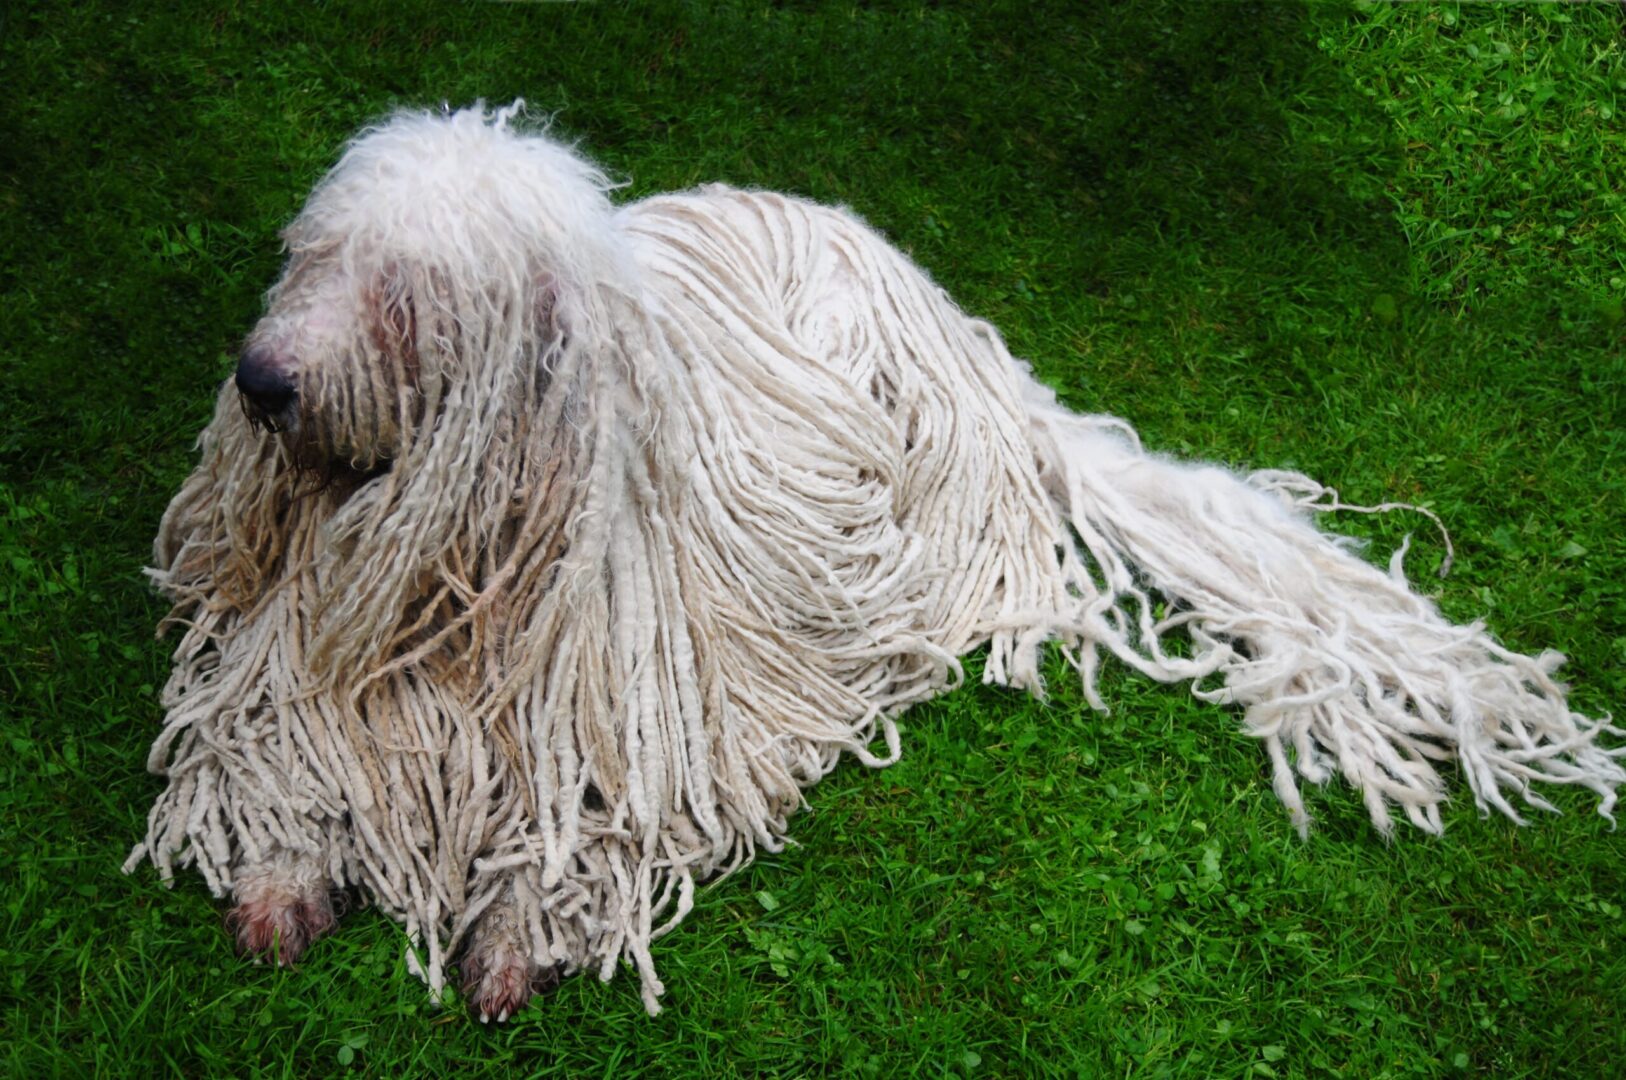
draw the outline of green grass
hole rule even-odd
[[[1112,714],[1092,715],[1060,669],[1049,705],[973,687],[907,715],[904,763],[880,774],[846,766],[813,792],[791,848],[704,892],[696,912],[655,951],[670,990],[662,1017],[644,1018],[631,980],[577,979],[502,1030],[432,1007],[401,967],[402,936],[375,912],[357,911],[292,974],[239,961],[200,882],[117,873],[159,783],[142,770],[167,661],[140,571],[160,510],[191,464],[190,443],[279,263],[275,235],[351,128],[396,104],[526,97],[643,193],[719,178],[849,204],[906,248],[973,312],[992,318],[1074,405],[1131,416],[1152,445],[1243,464],[1301,467],[1359,501],[1424,500],[1452,526],[1460,559],[1444,584],[1426,576],[1439,548],[1422,526],[1412,570],[1458,619],[1485,615],[1512,646],[1564,649],[1582,709],[1626,708],[1626,388],[1623,17],[1619,5],[949,4],[922,9],[751,3],[629,9],[607,4],[252,5],[222,0],[144,11],[127,4],[15,5],[0,14],[0,410],[0,823],[0,1066],[7,1075],[774,1075],[1617,1076],[1626,1046],[1626,843],[1577,796],[1527,830],[1477,816],[1463,791],[1442,840],[1407,831],[1386,846],[1345,787],[1311,793],[1319,827],[1300,843],[1269,791],[1264,758],[1229,713],[1116,671],[1106,681]],[[1415,521],[1339,522],[1391,546]]]

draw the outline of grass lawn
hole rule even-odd
[[[627,8],[609,3],[316,5],[181,0],[166,7],[91,0],[0,11],[0,604],[0,1071],[12,1077],[412,1075],[1619,1076],[1626,1047],[1626,840],[1574,792],[1529,828],[1478,818],[1463,785],[1441,840],[1405,828],[1385,845],[1345,786],[1308,793],[1318,827],[1301,842],[1269,790],[1267,761],[1229,712],[1116,670],[1105,680],[1111,715],[1092,714],[1058,662],[1048,704],[972,687],[906,715],[904,762],[879,774],[848,764],[812,792],[792,847],[705,891],[689,920],[655,949],[669,991],[661,1017],[645,1018],[632,979],[577,978],[502,1029],[432,1006],[402,966],[403,935],[377,912],[357,910],[291,974],[240,961],[201,882],[118,873],[160,783],[143,771],[169,648],[151,637],[162,607],[140,576],[160,511],[193,462],[191,443],[280,263],[275,235],[354,127],[396,105],[526,98],[630,183],[626,197],[718,179],[843,202],[885,231],[1079,407],[1129,416],[1152,446],[1248,465],[1299,467],[1361,502],[1420,500],[1449,523],[1459,559],[1442,583],[1433,529],[1414,518],[1338,520],[1385,552],[1415,529],[1411,573],[1457,619],[1485,616],[1512,647],[1565,651],[1579,709],[1626,711],[1626,19],[1619,4],[968,3],[925,8],[749,2]]]

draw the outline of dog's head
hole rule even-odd
[[[604,174],[544,134],[518,132],[510,123],[517,106],[491,114],[479,107],[450,114],[402,113],[356,137],[283,235],[289,260],[241,354],[234,382],[252,422],[285,435],[300,466],[373,472],[404,456],[436,430],[465,428],[516,399],[535,396],[596,283],[615,278],[616,247]],[[478,442],[469,430],[448,436]]]

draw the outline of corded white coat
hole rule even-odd
[[[1337,496],[1295,473],[1238,474],[1145,452],[1125,421],[1070,413],[1006,349],[994,327],[968,316],[916,266],[850,213],[779,195],[715,187],[613,207],[602,173],[550,137],[472,109],[449,116],[404,113],[358,136],[285,234],[291,258],[255,336],[298,357],[299,404],[280,435],[251,426],[229,384],[200,443],[204,459],[164,515],[152,573],[183,631],[150,766],[168,780],[130,865],[195,866],[218,894],[251,873],[301,874],[363,889],[428,951],[423,973],[438,990],[448,956],[485,920],[500,920],[538,965],[612,972],[630,959],[652,1011],[661,992],[649,944],[688,913],[696,883],[780,845],[803,793],[848,754],[878,766],[898,756],[897,714],[957,682],[959,655],[986,646],[985,680],[1040,692],[1041,647],[1057,641],[1081,672],[1092,705],[1102,650],[1161,681],[1189,680],[1200,698],[1234,704],[1271,759],[1277,792],[1301,831],[1309,824],[1297,782],[1344,775],[1385,833],[1395,806],[1420,828],[1440,830],[1441,763],[1455,762],[1479,806],[1518,818],[1508,793],[1543,807],[1534,780],[1590,787],[1608,815],[1626,771],[1550,676],[1562,658],[1512,654],[1477,625],[1453,626],[1424,598],[1307,520]],[[1175,631],[1190,640],[1184,656],[1162,648]]]

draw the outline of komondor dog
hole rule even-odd
[[[515,121],[515,109],[400,114],[358,135],[285,233],[288,262],[200,441],[202,460],[163,516],[151,571],[182,634],[149,767],[168,781],[129,865],[196,866],[216,895],[231,894],[240,946],[287,963],[336,922],[329,891],[355,886],[406,927],[409,965],[438,993],[454,960],[474,1010],[502,1020],[559,974],[632,964],[651,1012],[661,992],[650,944],[691,910],[696,884],[780,846],[804,792],[848,754],[871,766],[897,759],[899,712],[956,684],[961,654],[985,646],[984,680],[1039,693],[1042,649],[1055,641],[1079,671],[1092,706],[1102,653],[1208,700],[1241,705],[1243,728],[1266,747],[1277,793],[1300,831],[1309,822],[1297,783],[1343,775],[1385,833],[1394,807],[1423,830],[1440,830],[1441,763],[1455,763],[1480,808],[1518,817],[1510,796],[1547,809],[1533,780],[1589,787],[1608,816],[1626,772],[1598,735],[1618,730],[1572,711],[1552,675],[1562,657],[1510,653],[1477,625],[1453,626],[1426,600],[1308,520],[1337,496],[1296,473],[1241,474],[1146,453],[1125,421],[1068,412],[986,324],[968,316],[916,266],[850,213],[783,196],[716,186],[616,207],[604,174],[570,148]]]

